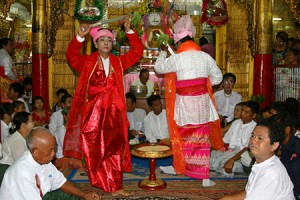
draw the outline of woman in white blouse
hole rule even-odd
[[[18,158],[20,158],[27,149],[25,137],[27,136],[34,126],[34,124],[32,119],[32,115],[26,112],[19,112],[15,114],[15,115],[12,122],[12,126],[9,130],[10,134],[12,134],[3,144],[3,157],[0,161],[1,164],[6,164],[10,165],[14,163]]]

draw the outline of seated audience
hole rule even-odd
[[[294,186],[294,189],[293,189],[295,197],[298,200],[300,199],[300,155],[300,140],[299,138],[295,136],[295,134],[297,130],[297,119],[292,116],[293,115],[287,114],[278,114],[272,117],[277,121],[283,126],[284,130],[285,137],[280,147],[280,153],[276,154],[280,157],[282,163],[286,168],[287,171]]]
[[[228,123],[227,124],[224,128],[222,128],[223,137],[224,135],[227,131],[228,131],[231,126],[232,122],[236,120],[241,118],[242,110],[242,108],[244,104],[244,102],[239,102],[241,103],[236,104],[234,111],[234,120]]]
[[[277,114],[284,114],[288,113],[288,108],[285,102],[279,101],[275,101],[277,102],[272,102],[270,105],[269,114],[270,112],[270,117]]]
[[[146,114],[145,110],[138,108],[136,108],[136,99],[135,95],[129,92],[127,93],[126,94],[126,100],[127,116],[130,124],[129,131],[129,139],[137,139],[137,141],[138,141],[142,140],[145,136],[144,135],[144,119],[146,115]]]
[[[29,107],[28,106],[24,99],[23,100],[22,96],[24,93],[24,86],[17,82],[13,82],[15,83],[10,84],[10,86],[8,90],[7,96],[12,102],[15,101],[20,101],[24,103],[25,107],[25,111],[29,113],[30,113]]]
[[[263,119],[271,117],[271,115],[269,111],[270,111],[270,106],[266,106],[261,110],[260,115],[260,117]]]
[[[43,126],[47,128],[49,124],[50,120],[50,113],[49,111],[44,109],[44,101],[43,97],[39,96],[35,96],[33,99],[33,113],[32,111],[33,120],[35,124],[35,126]]]
[[[227,151],[218,151],[214,150],[211,152],[210,165],[211,169],[223,174],[225,176],[232,177],[234,172],[238,173],[244,171],[242,166],[249,167],[252,160],[248,152],[248,143],[252,132],[256,125],[256,123],[254,120],[259,112],[259,108],[260,108],[259,104],[253,101],[248,101],[244,103],[242,110],[241,118],[233,122],[230,128],[223,138],[224,143],[229,145]]]
[[[71,108],[63,108],[61,111],[63,116],[64,122],[64,123],[61,127],[60,125],[54,134],[54,135],[56,139],[57,146],[55,158],[54,164],[58,169],[65,168],[69,168],[73,166],[71,166],[68,158],[64,157],[63,152],[63,147],[64,139],[66,131],[66,123],[67,125],[70,109]]]
[[[9,129],[11,126],[11,121],[12,107],[11,103],[1,103],[0,105],[1,123],[1,138],[0,143],[2,143],[6,141],[10,135],[9,133]],[[2,157],[1,155],[0,159]]]
[[[289,48],[287,52],[287,54],[285,58],[285,64],[288,65],[297,65],[300,63],[298,62],[299,56],[299,50],[294,48]]]
[[[285,103],[287,107],[288,111],[293,117],[298,118],[299,110],[299,101],[297,99],[290,97],[286,99],[285,102]]]
[[[9,131],[11,135],[3,144],[3,156],[1,160],[0,159],[0,163],[9,165],[13,164],[16,160],[20,158],[27,149],[27,148],[25,140],[26,137],[34,126],[32,119],[32,117],[29,113],[25,112],[19,112],[15,114],[15,115],[12,122],[12,127]]]
[[[276,120],[267,118],[261,121],[255,128],[251,136],[249,143],[249,148],[256,161],[252,168],[245,190],[236,194],[226,195],[220,199],[223,200],[264,200],[269,199],[276,200],[294,200],[293,185],[287,172],[285,168],[278,158],[275,154],[276,149],[277,150],[284,138],[283,128]]]
[[[146,95],[147,97],[151,96],[153,91],[154,91],[154,88],[159,88],[158,84],[153,82],[150,80],[149,79],[149,71],[146,69],[144,68],[140,71],[139,78],[135,80],[130,84],[133,86],[147,86],[147,95]]]
[[[54,103],[53,108],[53,112],[55,112],[63,108],[61,100],[62,96],[69,94],[67,93],[69,92],[65,89],[63,88],[59,88],[61,89],[58,89],[56,93],[57,100],[58,101]]]
[[[95,192],[84,192],[67,180],[61,172],[57,170],[55,166],[51,162],[55,154],[56,143],[55,138],[48,130],[42,127],[39,127],[32,130],[25,141],[29,151],[26,151],[22,157],[6,170],[0,190],[0,199],[25,199],[29,200],[46,198],[47,194],[52,191],[59,189],[68,194],[77,196],[87,200],[100,199],[99,195]],[[60,199],[62,197],[51,195],[51,199]],[[66,197],[62,199],[71,199]]]
[[[50,118],[49,128],[50,132],[54,134],[57,131],[58,127],[62,126],[64,122],[63,116],[61,111],[63,110],[59,110],[53,113],[52,114]],[[62,96],[61,100],[63,109],[64,108],[69,108],[71,107],[73,98],[72,95],[68,94],[67,94],[63,96]]]
[[[227,73],[223,75],[223,85],[224,89],[216,92],[215,91],[214,95],[216,102],[218,113],[220,117],[221,122],[221,126],[224,127],[227,123],[232,121],[234,118],[234,109],[236,104],[241,102],[242,100],[242,96],[238,93],[234,91],[233,92],[234,85],[236,81],[236,76],[231,73]]]
[[[148,113],[144,120],[145,130],[145,135],[147,140],[151,143],[156,143],[163,139],[169,138],[169,133],[167,120],[166,115],[166,110],[162,108],[161,97],[158,95],[151,95],[151,96],[147,98],[147,103],[150,108],[152,111]]]
[[[16,113],[21,112],[26,112],[25,106],[24,102],[20,101],[16,100],[18,101],[14,101],[11,103],[12,107],[12,111],[11,118],[13,118]]]

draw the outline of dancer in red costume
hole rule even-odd
[[[68,46],[66,56],[71,67],[80,73],[72,104],[64,142],[64,149],[63,153],[65,157],[70,157],[73,165],[75,164],[77,168],[82,167],[81,160],[84,158],[89,179],[92,185],[112,194],[114,196],[120,195],[127,196],[132,194],[122,189],[122,173],[131,171],[131,164],[127,130],[129,125],[126,114],[125,99],[123,81],[123,71],[135,64],[141,57],[144,49],[142,44],[136,33],[130,29],[130,21],[128,17],[124,23],[125,30],[132,50],[125,54],[118,57],[110,53],[114,37],[111,31],[107,29],[93,28],[86,24],[82,23],[77,35]],[[88,55],[82,55],[79,53],[85,37],[89,32],[98,51]]]

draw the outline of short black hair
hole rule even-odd
[[[44,100],[42,96],[35,96],[32,101],[32,104],[35,105],[35,103],[37,100],[41,100],[44,104]]]
[[[282,41],[286,43],[288,41],[289,37],[288,33],[287,33],[284,31],[279,31],[278,33],[277,31],[276,37],[277,39],[277,37],[281,39]]]
[[[229,78],[230,77],[232,77],[234,81],[235,84],[236,80],[236,76],[232,73],[225,73],[223,76],[223,81]]]
[[[58,89],[56,92],[56,96],[60,96],[58,95],[62,93],[65,95],[69,93],[68,92],[66,89],[62,88]]]
[[[284,126],[283,126],[277,121],[272,117],[270,118],[263,119],[257,123],[257,126],[262,126],[268,128],[268,131],[270,140],[270,144],[274,144],[275,142],[279,142],[280,145],[283,141],[285,137],[284,130]]]
[[[32,85],[32,78],[30,77],[25,77],[23,81],[23,84],[24,86],[28,85]]]
[[[159,100],[161,99],[160,95],[151,95],[151,96],[147,98],[147,103],[149,107],[153,107],[152,106],[153,101],[160,99]]]
[[[286,114],[288,112],[288,108],[285,102],[281,101],[276,101],[270,104],[270,110],[272,109],[276,110],[277,114]]]
[[[208,44],[208,40],[204,37],[201,37],[199,41],[199,45],[201,46],[207,44]]]
[[[143,73],[149,73],[149,70],[145,68],[142,68],[139,74],[140,77]]]
[[[14,101],[11,103],[12,107],[13,110],[18,108],[19,106],[23,104],[24,105],[25,105],[24,102],[16,100],[17,101]]]
[[[18,130],[19,130],[22,124],[23,123],[27,123],[29,119],[29,116],[32,114],[25,112],[17,112],[14,116],[12,122],[13,126],[9,129],[9,133],[12,134]]]
[[[299,50],[295,48],[289,48],[288,51],[292,53],[296,56],[299,56]]]
[[[10,88],[12,88],[16,94],[17,92],[18,94],[18,98],[20,98],[24,93],[24,86],[21,84],[17,82],[12,83],[10,84]]]
[[[66,103],[67,98],[73,98],[73,96],[69,94],[64,94],[66,95],[63,95],[61,99],[61,103]]]
[[[289,113],[293,115],[294,117],[298,117],[299,109],[299,101],[297,99],[290,97],[286,99],[285,102],[286,105]]]
[[[130,98],[132,103],[136,103],[136,97],[133,93],[129,92],[127,93],[126,94],[126,100],[128,98],[129,100]]]
[[[251,100],[249,101],[244,102],[244,106],[245,106],[249,107],[252,111],[252,113],[259,114],[260,109],[260,105],[256,102]]]
[[[2,38],[0,41],[0,48],[2,49],[4,45],[8,45],[9,41],[14,41],[12,39],[8,38]]]
[[[8,103],[9,102],[5,103],[1,103],[0,105],[1,119],[3,119],[4,115],[5,114],[9,114],[7,115],[11,116],[13,112],[13,108],[12,103]]]

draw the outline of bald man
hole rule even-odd
[[[0,190],[0,199],[28,199],[33,200],[42,199],[44,195],[48,192],[59,189],[68,194],[73,195],[88,200],[96,200],[100,199],[99,195],[95,192],[91,192],[85,193],[75,186],[65,178],[61,172],[57,170],[51,162],[55,154],[56,144],[55,137],[46,129],[42,127],[35,127],[29,134],[26,139],[26,142],[28,149],[21,158],[14,163],[5,173],[3,181]]]

